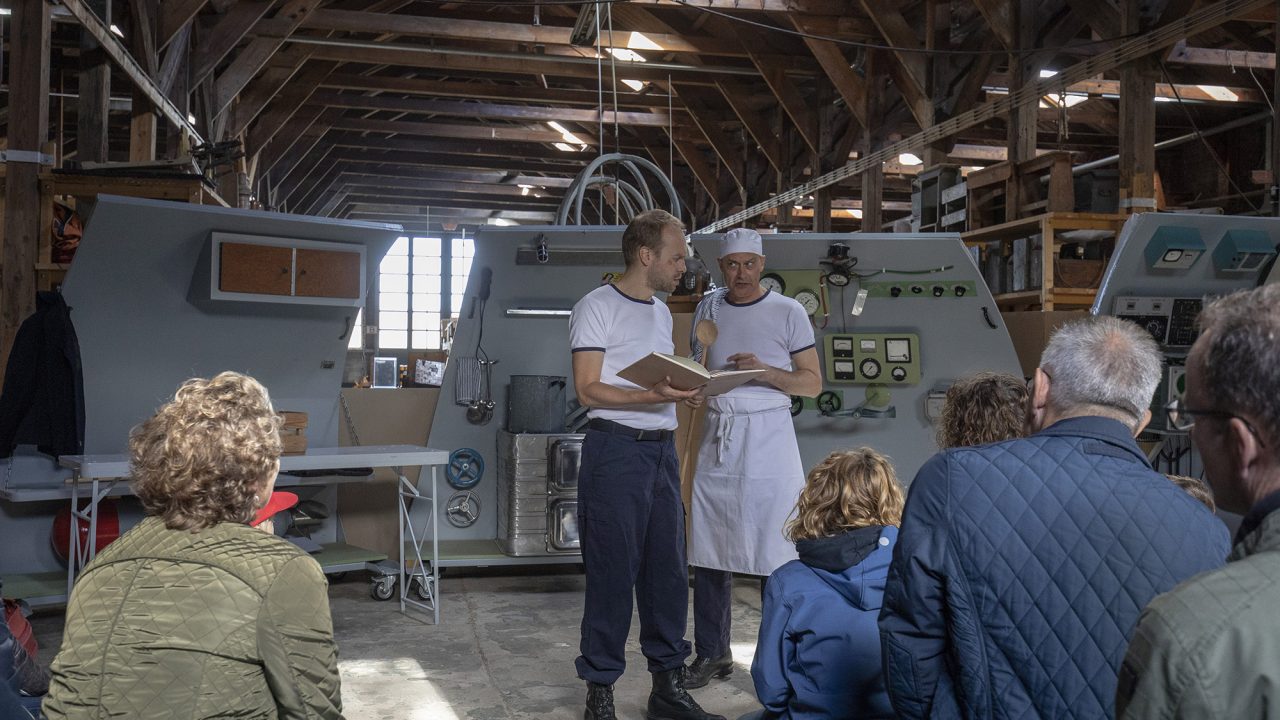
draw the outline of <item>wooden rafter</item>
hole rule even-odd
[[[754,93],[748,86],[728,80],[720,80],[717,85],[725,99],[775,171],[780,173],[784,171],[784,164],[777,137],[764,117],[754,108],[748,106],[744,100]]]
[[[861,6],[876,25],[887,43],[894,48],[892,54],[897,60],[897,64],[889,63],[889,69],[895,79],[897,86],[913,115],[922,128],[933,124],[932,104],[929,92],[929,68],[927,56],[919,51],[925,48],[907,20],[894,6],[875,0],[860,0]]]
[[[274,0],[243,0],[236,3],[210,28],[200,31],[191,64],[191,81],[193,85],[199,85],[215,71],[217,67],[246,36],[254,26],[271,8]]]
[[[287,21],[287,27],[278,35],[262,35],[254,38],[247,47],[240,51],[228,67],[217,77],[214,90],[214,115],[220,114],[242,90],[283,44],[285,40],[309,14],[315,10],[320,0],[289,0],[280,10],[274,19]]]
[[[700,95],[704,89],[688,86],[676,85],[672,87],[689,112],[695,124],[699,129],[724,167],[728,172],[739,189],[745,188],[741,152],[719,126],[719,113]]]
[[[537,121],[580,122],[592,125],[601,120],[606,125],[616,124],[666,128],[670,123],[667,113],[621,112],[605,111],[600,115],[591,110],[542,106],[460,102],[456,101],[343,94],[326,91],[320,91],[313,94],[311,102],[328,106],[372,110],[382,110],[462,117]]]

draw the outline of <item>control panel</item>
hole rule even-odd
[[[918,383],[921,377],[918,335],[911,333],[867,333],[845,334],[833,333],[824,336],[826,380],[833,383],[880,383],[890,385],[908,385]]]
[[[1164,347],[1188,347],[1193,344],[1197,336],[1195,321],[1203,306],[1202,298],[1150,297],[1120,296],[1115,299],[1112,315],[1137,323],[1145,329]]]
[[[972,281],[934,280],[919,279],[889,282],[866,282],[862,286],[871,298],[950,298],[973,297],[976,292],[976,284]]]

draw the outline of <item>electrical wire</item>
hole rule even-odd
[[[1159,60],[1160,68],[1165,80],[1173,91],[1177,104],[1184,114],[1194,133],[1201,141],[1223,176],[1241,199],[1255,212],[1261,212],[1260,208],[1247,196],[1230,175],[1228,170],[1215,151],[1204,136],[1188,110],[1170,75],[1164,62]]]
[[[1267,105],[1269,110],[1274,114],[1275,110],[1272,101],[1268,95],[1266,90],[1256,76],[1251,65],[1246,67],[1251,77],[1259,89],[1262,96]],[[2,29],[2,25],[0,25],[0,29]]]
[[[850,277],[855,277],[861,280],[870,278],[884,274],[915,275],[927,275],[941,272],[945,272],[954,268],[954,265],[946,265],[937,268],[909,270],[884,268],[867,273],[860,273],[850,272]]]

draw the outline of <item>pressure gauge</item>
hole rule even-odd
[[[839,269],[833,269],[826,276],[827,282],[834,286],[841,287],[847,286],[850,281],[850,277],[846,271]]]
[[[880,363],[874,359],[868,358],[863,360],[860,366],[860,371],[863,377],[867,379],[874,379],[880,375],[882,369]]]
[[[795,300],[800,303],[808,315],[813,316],[817,314],[821,308],[821,303],[817,293],[808,289],[804,289],[796,292],[794,296]]]
[[[785,283],[781,277],[774,273],[767,273],[761,276],[759,283],[765,290],[772,291],[779,294],[785,293]]]

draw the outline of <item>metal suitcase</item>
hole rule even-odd
[[[582,434],[565,434],[511,433],[500,431],[498,437],[498,542],[504,553],[516,557],[578,553],[576,518],[576,489],[578,465],[580,461]],[[572,501],[569,505],[552,505],[565,500]]]

